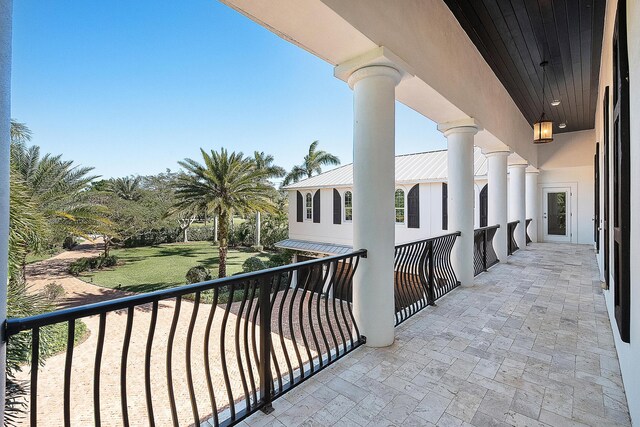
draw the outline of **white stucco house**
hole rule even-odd
[[[331,253],[332,245],[352,247],[353,241],[353,164],[350,163],[285,187],[289,197],[289,239],[279,243],[279,247],[318,253]],[[447,150],[434,151],[395,156],[395,243],[399,244],[426,238],[443,233],[448,229],[447,200]],[[474,152],[475,198],[475,226],[487,225],[486,185],[487,181],[487,160],[478,147]]]
[[[354,208],[353,203],[353,164],[349,163],[285,187],[289,200],[289,238],[278,243],[278,247],[309,253],[322,254],[337,254],[352,249]],[[395,241],[396,245],[436,236],[448,232],[447,186],[447,149],[395,156],[395,191],[394,195]],[[581,243],[590,244],[593,240],[593,191],[591,177],[592,171],[587,159],[584,166],[559,169],[551,167],[542,171],[529,167],[526,174],[529,185],[538,187],[533,195],[538,200],[530,205],[541,204],[544,208],[538,212],[532,209],[527,214],[534,224],[543,224],[542,228],[533,226],[528,230],[534,241]],[[488,159],[477,146],[474,150],[474,205],[473,209],[474,229],[491,225],[488,220],[489,203],[487,178]],[[559,194],[565,205],[560,207],[558,218],[552,220],[554,208],[548,203]],[[571,149],[572,141],[566,141],[564,149],[569,157],[577,155]]]

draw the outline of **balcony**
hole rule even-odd
[[[475,278],[472,286],[458,288],[397,327],[395,344],[384,349],[360,348],[273,403],[275,411],[270,414],[259,413],[246,420],[246,425],[457,425],[549,425],[553,426],[584,425],[601,426],[630,425],[625,395],[593,250],[587,246],[535,243]]]
[[[395,343],[385,348],[365,347],[353,301],[353,278],[366,250],[213,281],[104,302],[8,322],[8,335],[31,332],[32,367],[23,377],[31,391],[29,410],[31,426],[46,419],[54,425],[99,425],[106,420],[122,420],[123,424],[180,425],[375,425],[380,422],[396,425],[537,425],[630,425],[626,399],[592,247],[581,245],[533,243],[501,263],[492,256],[496,226],[477,229],[474,260],[476,275],[471,285],[461,286],[449,262],[459,232],[395,247]],[[65,351],[39,364],[40,337],[48,324],[67,323],[69,341]],[[84,319],[93,333],[83,342],[74,342],[75,319]],[[512,242],[514,226],[505,238]]]

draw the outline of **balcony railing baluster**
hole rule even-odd
[[[526,219],[525,227],[526,237],[526,243],[527,245],[532,242],[531,238],[530,237],[528,228],[530,223],[533,221],[531,220],[533,219],[530,218]]]
[[[474,275],[477,275],[485,271],[492,266],[499,262],[493,246],[493,240],[500,225],[495,225],[493,226],[485,227],[474,230]]]
[[[6,335],[11,345],[11,337],[19,333],[31,333],[31,360],[29,408],[31,426],[44,422],[44,414],[54,423],[57,416],[66,425],[101,425],[101,413],[121,413],[123,425],[199,425],[204,422],[217,426],[237,424],[257,410],[270,411],[272,401],[362,344],[365,338],[361,337],[352,310],[352,280],[360,257],[366,255],[365,249],[346,254],[190,285],[22,318],[7,320]],[[64,370],[60,385],[56,385],[55,363],[47,361],[42,365],[42,329],[55,324],[66,324],[67,334],[66,354],[52,357],[64,357]],[[92,345],[76,344],[76,322],[80,318],[97,327],[97,336]],[[89,386],[94,405],[75,404],[87,382],[77,377],[84,374],[94,381]],[[123,314],[127,317],[123,336],[112,329]],[[119,389],[120,399],[113,399],[113,389]],[[137,375],[144,377],[144,386],[133,378]],[[161,318],[168,324],[168,335],[162,327]],[[168,407],[169,411],[154,411],[154,407]],[[110,400],[100,399],[108,389]],[[211,304],[210,310],[202,309],[205,304]],[[299,279],[293,282],[294,271]],[[204,357],[195,357],[199,350]]]
[[[508,223],[507,224],[507,239],[508,255],[511,255],[516,252],[519,248],[515,239],[515,232],[516,228],[520,221],[513,221]]]
[[[435,301],[459,285],[450,260],[451,251],[457,237],[461,234],[458,232],[395,246],[394,277],[396,326],[403,322],[428,305],[433,305]]]

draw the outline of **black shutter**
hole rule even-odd
[[[407,197],[408,209],[408,228],[420,228],[420,213],[419,190],[419,184],[417,184],[412,187],[408,193]]]
[[[603,221],[603,235],[604,257],[604,266],[605,286],[608,290],[610,286],[610,208],[610,191],[609,187],[610,181],[610,136],[609,91],[609,87],[607,86],[604,93],[603,108],[603,123],[604,136],[603,159],[603,198],[604,202]]]
[[[599,231],[600,223],[600,162],[599,143],[596,143],[596,152],[594,158],[594,225],[594,238],[596,253],[599,253],[600,245]]]
[[[630,127],[629,96],[629,71],[626,17],[626,4],[625,0],[619,0],[613,42],[613,137],[612,141],[613,145],[613,237],[614,309],[616,321],[622,342],[630,343],[630,312],[631,308],[630,273],[630,194]]]
[[[303,196],[300,191],[297,191],[297,207],[296,205],[297,211],[297,222],[303,222],[304,202]]]
[[[313,222],[316,223],[320,223],[320,191],[322,190],[317,190],[314,195],[313,198]]]
[[[488,224],[488,183],[482,189],[479,196],[480,223],[480,227],[486,227]]]
[[[336,224],[341,224],[342,211],[341,200],[341,196],[339,192],[335,189],[333,189],[333,223]]]
[[[448,184],[446,183],[442,183],[442,229],[447,231],[448,227]]]

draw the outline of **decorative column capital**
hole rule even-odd
[[[477,120],[473,118],[464,118],[464,119],[442,123],[438,124],[437,128],[446,137],[452,134],[459,133],[470,133],[474,135],[479,131],[483,129],[482,128]]]
[[[507,158],[511,153],[512,152],[508,150],[504,150],[488,151],[482,150],[482,152],[487,158],[492,157],[502,157]]]
[[[539,170],[536,168],[532,166],[530,166],[525,170],[526,174],[539,174]]]
[[[526,164],[512,164],[507,166],[511,169],[525,169],[530,165]]]
[[[396,78],[396,85],[403,80],[413,77],[415,74],[410,66],[403,60],[386,47],[382,46],[377,48],[337,65],[334,69],[334,76],[348,83],[351,88],[362,78],[381,75]]]
[[[373,65],[357,69],[351,74],[347,80],[349,87],[353,89],[358,82],[369,77],[377,77],[381,76],[390,78],[394,81],[394,85],[396,85],[401,81],[402,77],[401,73],[397,69],[390,66],[382,65]]]

